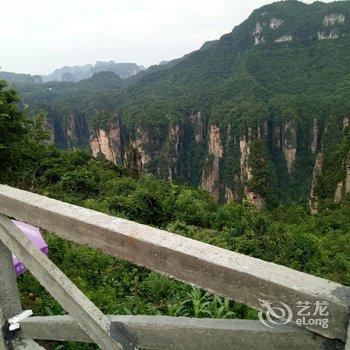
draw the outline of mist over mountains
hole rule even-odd
[[[81,66],[73,66],[71,67],[67,66],[57,69],[53,72],[47,75],[42,75],[43,82],[54,81],[64,81],[77,82],[92,77],[93,74],[104,71],[109,71],[117,74],[120,78],[125,79],[130,77],[146,69],[142,66],[140,66],[135,63],[117,63],[112,60],[107,62],[98,61],[94,64],[96,65],[88,64]]]
[[[90,78],[95,74],[101,72],[113,72],[122,79],[126,79],[135,75],[140,72],[145,70],[144,66],[134,63],[117,63],[112,60],[108,61],[97,61],[94,65],[92,64],[70,66],[66,66],[56,69],[52,73],[45,75],[17,74],[17,73],[0,71],[0,78],[7,80],[8,82],[16,84],[21,83],[35,83],[58,82],[78,82]]]

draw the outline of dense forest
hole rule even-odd
[[[6,88],[6,83],[2,81],[0,97],[0,182],[120,217],[161,228],[208,243],[287,266],[345,284],[350,286],[350,200],[346,199],[341,203],[331,205],[312,217],[305,207],[294,205],[281,205],[270,211],[258,210],[249,202],[219,205],[210,194],[203,190],[159,180],[135,168],[115,165],[103,159],[97,159],[83,151],[62,151],[48,144],[50,136],[42,127],[44,116],[29,117],[18,109],[16,92]],[[256,318],[255,311],[243,305],[196,289],[132,264],[66,241],[47,233],[45,237],[49,246],[49,256],[93,302],[105,312],[113,314],[141,314],[225,318]],[[19,280],[23,307],[33,309],[36,315],[65,314],[64,310],[48,295],[28,271]],[[55,349],[86,349],[90,345],[68,344],[56,344]]]

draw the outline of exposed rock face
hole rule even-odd
[[[291,42],[293,39],[292,35],[284,35],[276,39],[275,40],[276,43]]]
[[[213,194],[216,199],[219,199],[220,192],[220,160],[223,156],[223,148],[221,143],[219,126],[211,124],[209,128],[208,153],[208,155],[205,166],[203,170],[202,179],[202,187],[208,191],[209,193]]]
[[[341,181],[338,182],[335,191],[334,198],[334,202],[337,203],[341,202],[350,191],[350,152],[349,152],[346,157],[343,161],[343,165],[344,177]],[[350,118],[348,117],[344,117],[343,120],[343,133],[348,126],[349,128],[350,122]]]
[[[255,26],[255,28],[253,32],[253,35],[261,34],[262,32],[262,24],[259,22],[257,22]]]
[[[180,123],[172,123],[157,135],[163,135],[163,139],[159,140],[154,134],[140,126],[133,130],[129,130],[117,120],[111,122],[106,130],[98,129],[93,133],[90,145],[94,156],[101,155],[115,163],[131,165],[137,169],[149,171],[158,176],[174,182],[184,178],[184,172],[194,170],[199,172],[199,181],[192,184],[200,185],[209,192],[218,200],[223,200],[229,202],[233,200],[241,200],[244,196],[258,207],[264,204],[264,198],[250,190],[247,184],[254,176],[254,171],[250,163],[251,147],[251,141],[257,138],[266,141],[271,140],[271,144],[286,162],[289,174],[291,174],[297,157],[297,130],[295,122],[291,120],[287,122],[270,124],[266,121],[262,121],[258,124],[247,128],[245,132],[239,132],[229,124],[224,128],[219,127],[217,123],[208,123],[208,118],[197,112]],[[317,152],[317,124],[314,120],[314,124],[310,131],[310,152]],[[235,169],[228,175],[223,175],[227,168]],[[201,153],[204,161],[195,163]],[[189,169],[182,166],[185,159],[188,163]],[[192,154],[197,147],[198,153]]]
[[[76,140],[76,132],[75,134],[76,125],[75,121],[76,121],[75,117],[73,114],[69,114],[67,117],[66,122],[66,134],[68,138],[68,139],[72,140]]]
[[[338,25],[338,27],[334,27],[335,25],[345,23],[345,16],[342,14],[332,14],[324,16],[323,21],[323,26],[328,27],[317,31],[317,38],[320,40],[327,40],[336,39],[342,36],[346,35]],[[259,21],[255,22],[255,26],[252,31],[252,35],[254,39],[254,45],[259,45],[265,42],[265,37],[268,37],[263,33],[266,31],[273,30],[273,31],[279,28],[284,24],[284,20],[276,17],[272,17],[269,22]],[[292,42],[294,38],[292,34],[287,33],[277,37],[273,41],[276,43],[281,43]],[[309,35],[309,39],[313,38],[314,34]],[[298,39],[298,36],[295,38]],[[333,29],[329,27],[333,27]]]
[[[317,119],[314,119],[313,124],[311,136],[311,142],[310,146],[313,153],[315,153],[318,148],[318,130]]]
[[[149,143],[149,139],[148,132],[140,127],[136,129],[132,136],[132,132],[126,128],[123,128],[119,120],[114,120],[109,123],[106,130],[101,128],[93,131],[90,140],[90,147],[94,157],[101,155],[115,164],[127,164],[140,170],[144,170],[146,165],[150,162],[151,158],[150,154],[146,150]]]
[[[94,134],[90,142],[90,147],[92,151],[94,158],[101,154],[108,160],[114,163],[114,164],[121,163],[122,159],[122,140],[121,129],[119,121],[114,121],[109,125],[108,132],[102,129],[98,129]]]
[[[97,132],[96,136],[91,140],[90,145],[94,157],[96,157],[100,154],[104,155],[106,159],[111,161],[116,164],[116,160],[114,154],[114,153],[111,148],[109,142],[110,144],[109,138],[107,134],[103,129],[99,129]]]
[[[319,153],[316,158],[315,166],[314,167],[312,181],[310,194],[309,199],[309,204],[310,214],[314,214],[318,213],[319,207],[319,199],[317,195],[316,188],[320,174],[322,173],[324,161],[324,155],[321,153]]]
[[[337,31],[333,29],[328,33],[324,31],[322,32],[318,31],[318,39],[321,40],[328,40],[335,39],[339,38],[339,35]]]
[[[287,164],[288,172],[291,173],[293,166],[295,162],[297,151],[297,134],[296,127],[294,121],[289,121],[284,124],[283,131],[283,151],[285,158]]]
[[[279,150],[281,149],[282,142],[281,141],[281,129],[280,125],[275,125],[273,128],[272,134],[273,144],[276,149]]]
[[[139,163],[137,167],[139,170],[143,170],[147,164],[148,164],[151,159],[150,153],[149,155],[145,150],[147,146],[149,141],[149,137],[148,132],[144,130],[140,127],[138,127],[136,131],[136,139],[131,142],[131,145],[133,149],[139,156]]]
[[[350,193],[350,152],[344,162],[345,178],[337,184],[336,190],[335,192],[334,201],[337,203],[341,202],[348,193]]]
[[[296,162],[299,155],[298,147],[306,146],[299,152],[304,158],[306,151],[312,157],[317,154],[313,174],[305,175],[313,178],[309,199],[310,212],[316,213],[319,207],[319,200],[317,192],[317,181],[323,170],[324,160],[324,137],[327,137],[327,125],[316,118],[308,123],[307,130],[299,135],[296,122],[293,118],[283,122],[266,119],[255,123],[246,124],[244,128],[237,128],[233,121],[224,125],[220,125],[201,113],[195,113],[178,122],[166,123],[146,129],[142,126],[134,127],[123,126],[118,119],[111,121],[106,129],[97,129],[91,134],[90,145],[94,157],[100,155],[117,164],[125,164],[151,173],[163,179],[188,183],[196,186],[200,185],[214,196],[217,200],[229,202],[246,198],[259,208],[264,204],[265,200],[260,194],[253,191],[250,186],[256,186],[255,178],[257,169],[251,159],[256,159],[255,140],[261,140],[266,146],[270,161],[277,161],[279,165],[277,176],[287,178],[292,181],[302,165]],[[338,201],[343,199],[345,194],[350,191],[350,180],[349,159],[347,159],[346,168],[346,178],[336,187],[334,200]],[[350,118],[344,118],[339,126],[342,129],[350,125]],[[283,161],[287,166],[283,170]]]
[[[350,193],[350,154],[348,154],[346,165],[346,170],[345,187],[345,194],[346,194]]]
[[[271,29],[276,29],[281,26],[284,22],[282,19],[274,18],[272,18],[269,25]]]
[[[235,200],[235,196],[233,192],[230,188],[226,187],[225,190],[225,199],[226,203],[230,203],[234,201]]]
[[[324,198],[317,194],[317,186],[322,176],[322,172],[327,170],[326,169],[327,157],[332,156],[333,152],[329,150],[330,154],[325,153],[320,153],[317,155],[315,164],[313,172],[313,176],[310,194],[309,199],[309,204],[310,212],[313,214],[317,213],[319,209],[320,203],[327,199],[331,199],[329,195]],[[341,169],[331,168],[332,163],[328,163],[328,177],[334,169],[335,174],[341,171],[342,175],[342,180],[337,183],[334,190],[334,202],[338,203],[344,200],[345,196],[350,192],[350,152],[343,158]],[[343,118],[342,125],[343,126],[342,131],[344,132],[347,127],[349,126],[350,118],[346,117],[347,118]],[[347,140],[344,138],[340,145],[342,147],[347,144],[342,143]],[[327,126],[324,130],[325,137],[327,137]],[[320,148],[320,143],[322,143],[318,141],[318,148]],[[315,149],[315,147],[313,148],[313,143],[311,143],[311,148]],[[316,124],[314,120],[314,129]],[[346,133],[342,135],[346,137]],[[320,183],[322,184],[322,180]]]
[[[240,160],[241,178],[241,182],[250,180],[252,176],[251,169],[249,165],[250,145],[250,135],[245,135],[240,137],[239,143],[240,149]]]
[[[264,39],[262,35],[261,36],[263,28],[261,23],[259,22],[257,22],[253,31],[253,34],[252,32],[255,41],[255,45],[258,45],[264,42]]]
[[[209,153],[213,154],[214,156],[218,158],[222,158],[223,154],[223,149],[221,144],[220,135],[220,131],[218,126],[216,125],[210,125],[209,140]]]
[[[246,185],[248,181],[253,178],[253,170],[250,163],[251,146],[252,136],[252,130],[249,128],[246,135],[240,136],[239,140],[240,156],[240,182],[243,186],[244,197],[254,205],[259,210],[261,209],[264,203],[264,198],[259,194],[253,191]],[[256,133],[258,138],[266,137],[266,132],[262,131],[261,127],[257,127]]]
[[[263,138],[267,138],[268,136],[268,125],[266,120],[263,124],[264,125],[258,125],[257,128],[257,135],[259,139]]]
[[[59,120],[55,119],[50,123],[50,127],[52,127],[54,131],[55,140],[55,144],[64,149],[76,149],[85,146],[85,140],[89,138],[88,131],[88,126],[84,116],[80,114],[76,113],[69,113]]]
[[[341,201],[343,197],[344,185],[343,181],[340,181],[337,185],[334,197],[334,202],[337,203],[341,202]]]
[[[331,15],[327,15],[324,17],[323,24],[326,26],[332,26],[337,23],[344,23],[345,19],[345,16],[342,14],[329,14]]]
[[[180,137],[180,127],[178,123],[174,123],[170,128],[169,135],[169,149],[167,153],[169,154],[168,161],[168,179],[169,181],[173,181],[175,175],[176,177],[177,173],[177,166],[179,153]]]
[[[247,124],[243,129],[237,128],[233,121],[225,125],[220,125],[216,122],[210,122],[210,118],[200,113],[194,113],[178,122],[166,123],[151,127],[122,125],[121,121],[117,119],[110,121],[107,127],[93,130],[90,135],[90,147],[95,158],[100,155],[116,164],[123,164],[152,173],[158,177],[172,181],[178,181],[188,183],[196,186],[200,185],[214,196],[217,200],[229,202],[236,200],[240,201],[245,197],[259,208],[264,204],[265,198],[249,189],[254,178],[256,169],[251,161],[254,150],[252,142],[257,139],[261,140],[266,145],[269,159],[277,164],[283,164],[285,160],[286,168],[279,167],[277,176],[291,179],[285,181],[293,181],[294,175],[301,165],[296,163],[299,151],[298,147],[307,146],[299,152],[305,157],[305,152],[309,152],[309,158],[323,150],[323,139],[327,133],[326,128],[320,120],[315,119],[308,124],[308,129],[299,135],[295,120],[291,119],[283,122],[266,119],[255,123]],[[79,132],[84,122],[77,116],[69,115],[60,126],[65,132],[66,141],[73,145],[79,138]],[[322,170],[324,154],[319,153],[316,160],[309,200],[310,210],[315,213],[318,209],[319,203],[316,192],[318,175]],[[334,199],[338,201],[343,199],[345,194],[350,191],[350,182],[349,159],[346,169],[347,178],[337,185]],[[344,118],[340,127],[344,128],[350,124],[350,118]]]
[[[202,116],[200,112],[198,112],[198,113],[191,116],[190,119],[193,125],[194,125],[195,135],[195,139],[197,143],[199,143],[203,141],[203,136],[206,125],[204,117]]]

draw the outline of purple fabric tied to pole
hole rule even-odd
[[[42,236],[39,228],[33,226],[19,221],[13,220],[12,221],[26,236],[29,239],[33,242],[35,246],[41,250],[43,254],[48,255],[48,247]],[[17,257],[13,256],[13,261],[16,274],[18,276],[22,274],[27,270],[25,266]]]

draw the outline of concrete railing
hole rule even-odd
[[[350,289],[342,285],[281,266],[220,248],[154,228],[55,200],[0,184],[0,274],[1,278],[0,293],[0,350],[12,346],[26,348],[37,346],[31,339],[62,340],[72,340],[97,343],[102,349],[132,349],[137,347],[156,349],[339,349],[345,348],[349,319]],[[150,316],[106,316],[45,256],[18,230],[9,217],[38,226],[68,240],[82,244],[153,270],[181,281],[248,305],[258,310],[269,311],[272,316],[283,316],[285,321],[278,323],[273,317],[270,323],[257,321],[197,319]],[[21,328],[15,332],[8,332],[8,319],[22,311],[10,252],[16,255],[47,290],[71,316],[33,317],[23,320],[20,324]],[[304,314],[309,305],[317,305],[314,313]],[[284,307],[286,312],[279,314],[275,306]],[[16,342],[16,338],[26,340],[23,344]],[[304,315],[299,314],[303,307]]]

